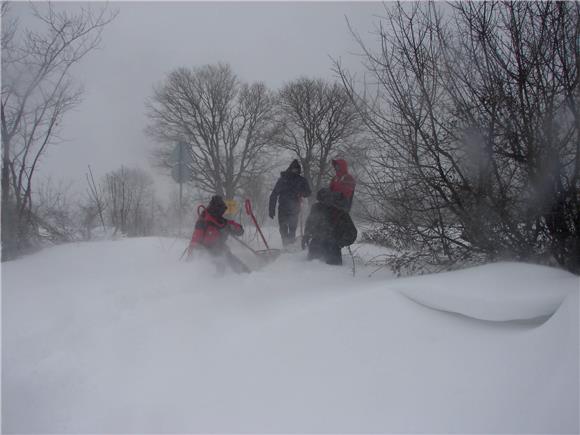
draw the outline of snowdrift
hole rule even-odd
[[[477,319],[492,321],[509,321],[543,319],[552,315],[562,303],[566,296],[575,290],[580,289],[580,278],[553,268],[517,263],[497,263],[449,273],[440,273],[429,277],[409,278],[391,286],[415,302],[434,309],[456,313]]]
[[[151,238],[76,244],[57,247],[2,266],[3,331],[2,428],[5,433],[349,433],[578,433],[578,356],[579,352],[578,279],[564,272],[536,266],[504,263],[451,273],[396,280],[388,273],[369,275],[360,267],[354,279],[347,261],[341,269],[305,260],[304,252],[282,255],[277,261],[247,276],[217,275],[211,263],[202,259],[189,263],[177,261],[187,241]],[[552,315],[543,324],[504,321]],[[490,321],[482,322],[440,311],[450,311]],[[237,251],[249,263],[252,259]]]

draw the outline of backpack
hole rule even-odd
[[[336,210],[336,214],[334,230],[334,237],[339,247],[344,247],[349,246],[355,242],[358,234],[356,227],[353,222],[349,214],[342,210]]]

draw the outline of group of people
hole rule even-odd
[[[336,173],[327,188],[321,188],[316,195],[317,202],[312,205],[310,213],[306,220],[303,237],[301,241],[302,249],[308,248],[308,260],[320,259],[331,265],[342,265],[341,249],[355,242],[357,235],[357,230],[349,214],[352,204],[355,188],[355,180],[349,172],[347,162],[342,159],[331,160]],[[219,257],[237,273],[250,272],[249,268],[230,252],[225,242],[229,234],[241,236],[244,230],[240,224],[232,220],[228,220],[223,217],[227,207],[221,196],[213,196],[209,204],[199,216],[189,247],[189,253],[199,247],[203,247],[214,257]],[[283,246],[287,246],[296,242],[296,233],[303,199],[311,196],[311,190],[307,180],[301,175],[302,169],[298,160],[293,160],[286,171],[282,172],[269,198],[269,217],[273,219],[276,213],[276,204],[278,204],[278,223]],[[222,261],[220,267],[226,267]]]
[[[317,201],[312,207],[306,222],[302,239],[302,249],[308,248],[308,259],[320,258],[328,264],[342,265],[341,249],[355,242],[357,231],[349,215],[355,190],[355,180],[348,171],[347,161],[340,159],[332,160],[332,164],[335,170],[335,174],[328,188],[323,188],[318,191],[316,197]],[[301,167],[298,160],[294,160],[286,171],[282,172],[270,196],[269,207],[269,217],[274,219],[276,203],[278,202],[278,219],[283,246],[294,243],[296,239],[296,231],[303,198],[308,198],[312,194],[307,180],[301,176]]]

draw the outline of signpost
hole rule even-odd
[[[192,181],[193,177],[192,169],[193,159],[190,149],[190,145],[184,142],[178,142],[175,147],[171,155],[170,162],[172,168],[171,171],[172,178],[179,184],[179,231],[181,234],[182,220],[182,188],[184,183]]]

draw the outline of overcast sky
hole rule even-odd
[[[43,161],[41,176],[51,175],[56,180],[64,179],[85,184],[84,175],[90,163],[97,178],[121,165],[142,167],[149,169],[149,151],[156,145],[143,133],[146,125],[145,101],[152,93],[152,87],[163,80],[168,71],[181,66],[192,67],[220,61],[230,63],[235,73],[244,81],[263,81],[270,87],[276,89],[286,82],[300,76],[333,78],[330,57],[339,58],[356,70],[360,61],[350,54],[357,49],[346,23],[345,16],[362,35],[369,35],[383,6],[377,2],[111,2],[109,6],[119,10],[119,15],[104,31],[101,48],[89,54],[73,71],[74,75],[85,87],[84,101],[74,111],[67,114],[63,127],[66,141],[49,150]],[[74,3],[62,3],[60,7],[75,7]],[[26,5],[18,5],[23,11]]]

